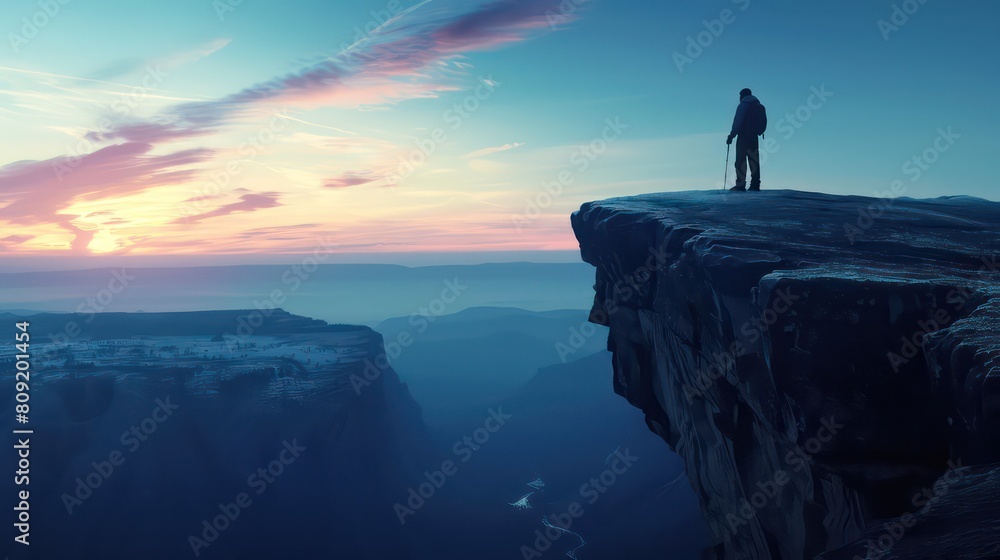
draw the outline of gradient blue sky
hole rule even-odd
[[[878,20],[892,20],[893,1],[816,2],[747,0],[688,3],[620,0],[565,0],[575,10],[561,19],[559,0],[344,2],[246,0],[221,14],[212,0],[154,2],[71,0],[50,17],[39,16],[44,2],[18,0],[0,5],[4,45],[0,46],[0,249],[6,258],[91,259],[142,257],[146,263],[227,254],[251,261],[311,251],[324,244],[344,253],[485,252],[549,250],[575,249],[567,215],[588,200],[641,193],[721,187],[728,129],[741,87],[751,87],[769,109],[771,149],[764,162],[764,187],[870,195],[887,191],[894,180],[903,180],[907,197],[965,194],[998,199],[988,163],[994,161],[992,135],[998,128],[996,3],[895,1],[898,7],[920,6],[898,29],[880,30]],[[674,56],[728,8],[731,22],[679,72]],[[608,119],[628,126],[583,170],[579,150],[605,133]],[[925,153],[948,127],[957,137],[917,176],[908,160]],[[398,7],[396,17],[358,43],[354,27],[374,26],[372,13]],[[401,178],[399,159],[414,156],[418,140],[435,149]],[[550,201],[542,185],[557,179],[564,170],[573,181]],[[475,98],[477,108],[459,119],[449,108]],[[798,111],[808,119],[791,129],[783,116]],[[809,96],[821,87],[834,94],[823,103]],[[45,21],[33,36],[21,18]],[[252,136],[264,141],[251,153],[246,144]],[[433,142],[435,128],[445,132],[445,141]]]

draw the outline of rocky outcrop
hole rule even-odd
[[[186,558],[342,557],[370,559],[405,556],[409,545],[391,507],[428,465],[431,446],[417,405],[385,359],[382,336],[364,326],[332,325],[275,309],[182,313],[40,314],[22,317],[0,314],[11,329],[17,320],[27,322],[31,338],[30,420],[27,425],[14,424],[16,400],[13,381],[0,387],[6,429],[32,428],[31,443],[30,488],[30,501],[32,558]],[[16,471],[16,454],[7,452],[0,461],[7,473]],[[10,539],[2,554],[18,557],[19,546]],[[7,504],[16,504],[11,484],[0,495]]]
[[[1000,204],[967,197],[948,197],[931,200],[865,198],[787,191],[756,193],[684,192],[640,196],[587,203],[571,217],[583,258],[597,268],[592,322],[609,326],[616,391],[645,412],[648,425],[682,456],[716,543],[708,556],[732,559],[890,558],[988,558],[1000,556],[998,517],[982,500],[1000,496],[992,464],[1000,460],[1000,330],[1000,270]],[[936,538],[933,550],[920,543],[958,527],[967,510],[981,517],[957,538]]]

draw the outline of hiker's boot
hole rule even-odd
[[[732,192],[745,192],[746,188],[745,184],[746,183],[742,184],[737,183],[735,186],[729,189]]]
[[[759,183],[758,185],[751,184],[748,190],[751,191],[758,191],[759,193],[760,189],[761,191]]]

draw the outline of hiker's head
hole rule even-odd
[[[748,88],[745,88],[740,91],[740,100],[742,100],[746,97],[752,95],[752,91]]]

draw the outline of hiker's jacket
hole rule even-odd
[[[760,104],[760,101],[754,95],[748,95],[741,100],[737,108],[732,127],[731,134],[732,136],[736,136],[740,134],[753,134],[748,131],[742,131],[745,122],[745,118],[748,112],[749,108],[752,104]]]

